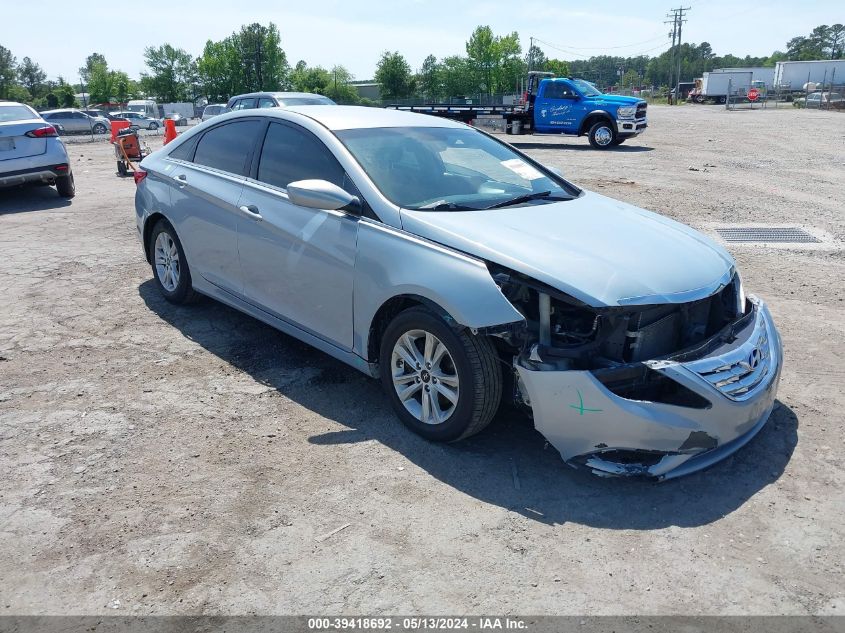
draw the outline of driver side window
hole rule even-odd
[[[544,97],[550,99],[565,99],[574,97],[576,94],[572,88],[563,82],[551,82],[546,85]]]

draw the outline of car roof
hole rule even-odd
[[[265,96],[270,96],[278,98],[311,98],[309,97],[328,98],[321,94],[305,92],[289,92],[267,91],[260,92],[255,92],[232,96],[229,101],[240,98],[245,98]]]
[[[24,103],[16,102],[12,101],[0,100],[0,106],[22,106],[31,107]]]
[[[284,109],[285,112],[292,112],[309,117],[331,130],[338,130],[368,128],[401,127],[420,127],[465,129],[464,124],[444,118],[436,117],[429,115],[397,110],[358,106],[313,105],[309,106],[292,106]],[[267,110],[261,112],[271,114],[274,110]]]
[[[41,113],[43,114],[61,113],[70,112],[82,112],[82,110],[75,108],[64,108],[60,109],[46,110]]]

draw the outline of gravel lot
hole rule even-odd
[[[521,614],[845,614],[842,413],[845,407],[845,257],[834,242],[812,249],[732,245],[748,289],[766,298],[783,334],[786,355],[778,406],[762,434],[737,455],[703,473],[661,484],[601,479],[568,469],[522,414],[506,409],[483,434],[455,445],[428,444],[399,425],[375,381],[250,318],[209,300],[188,308],[173,307],[159,298],[137,239],[133,213],[134,183],[116,176],[111,145],[76,141],[69,145],[79,195],[69,203],[47,188],[0,192],[0,464],[0,612],[7,614],[496,613]],[[801,224],[845,241],[845,114],[788,110],[728,112],[718,107],[651,107],[649,132],[611,152],[592,151],[584,138],[512,137],[515,143],[582,186],[646,207],[709,231],[712,223]]]

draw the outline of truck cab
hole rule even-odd
[[[646,101],[635,97],[603,94],[590,83],[581,79],[559,78],[545,78],[540,80],[536,95],[528,94],[526,106],[533,114],[531,124],[536,133],[556,133],[581,136],[587,134],[593,148],[602,149],[616,145],[643,132],[647,128]]]

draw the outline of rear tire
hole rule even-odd
[[[107,129],[104,125],[100,124],[96,124],[93,128],[93,132],[98,135],[102,135],[106,133]]]
[[[454,441],[476,434],[489,424],[499,407],[502,390],[502,372],[496,352],[489,338],[473,335],[467,329],[455,330],[432,311],[423,307],[414,307],[399,313],[388,325],[382,337],[380,355],[381,380],[392,406],[403,423],[417,434],[434,441]],[[405,391],[404,398],[399,396],[400,390]],[[418,361],[411,364],[410,357]]]
[[[149,125],[148,130],[153,131],[158,129],[158,124],[154,122],[151,122]]]
[[[56,188],[59,196],[68,199],[75,197],[75,184],[72,172],[68,172],[67,176],[61,176],[56,178]]]
[[[606,149],[612,146],[617,136],[612,124],[603,120],[594,124],[590,129],[588,135],[589,141],[592,147],[596,149]]]
[[[167,220],[159,220],[155,226],[150,236],[149,249],[153,275],[159,290],[166,300],[175,304],[187,304],[195,302],[201,296],[193,290],[190,270],[180,241],[172,225]]]

